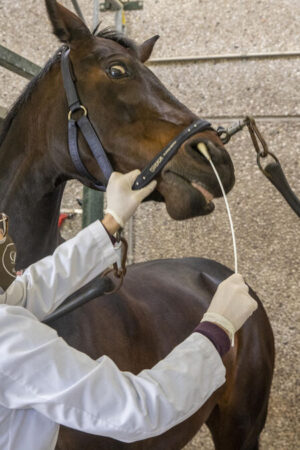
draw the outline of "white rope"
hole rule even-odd
[[[230,226],[231,230],[233,246],[234,256],[234,261],[235,273],[238,273],[238,262],[236,244],[235,234],[232,219],[228,201],[227,198],[224,188],[218,173],[213,163],[209,153],[204,143],[199,143],[197,147],[200,152],[207,158],[211,165],[219,183],[225,202],[229,219]]]

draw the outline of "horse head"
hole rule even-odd
[[[80,18],[54,0],[46,0],[47,9],[56,36],[70,48],[70,58],[78,93],[82,103],[87,107],[89,117],[105,149],[114,171],[126,172],[137,168],[142,170],[164,146],[198,118],[197,116],[175,98],[145,64],[151,54],[158,37],[154,36],[138,46],[131,40],[106,29],[94,36]],[[234,183],[234,169],[230,158],[216,132],[211,129],[195,134],[182,144],[175,156],[169,161],[157,177],[157,188],[150,198],[156,200],[165,202],[169,216],[178,220],[213,212],[214,206],[211,200],[222,195],[214,174],[208,162],[197,150],[197,143],[204,142],[208,145],[210,153],[227,192],[231,189]],[[84,142],[80,142],[80,152],[85,166],[96,179],[102,180],[104,176]],[[75,171],[71,175],[89,186],[89,180],[81,179]]]

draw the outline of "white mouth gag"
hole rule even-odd
[[[204,156],[206,157],[206,158],[209,162],[216,176],[220,186],[225,202],[229,219],[230,226],[231,230],[233,244],[234,256],[234,261],[235,273],[238,273],[237,251],[236,247],[236,243],[234,229],[232,219],[228,202],[224,188],[218,173],[213,163],[210,155],[205,144],[200,142],[197,146],[198,151]]]

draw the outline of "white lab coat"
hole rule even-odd
[[[121,372],[110,358],[103,356],[96,361],[71,347],[52,329],[38,321],[50,313],[73,292],[89,281],[117,259],[117,252],[100,222],[95,222],[58,248],[53,255],[30,266],[10,287],[0,298],[0,450],[49,450],[55,448],[60,424],[90,433],[114,438],[126,442],[130,442],[158,435],[192,415],[225,380],[225,369],[218,353],[212,343],[200,333],[194,333],[172,351],[169,355],[150,370],[144,370],[136,376],[128,372]]]

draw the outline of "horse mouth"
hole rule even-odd
[[[185,198],[187,207],[187,203],[191,202],[188,215],[185,212],[184,217],[177,217],[177,213],[175,216],[171,215],[171,217],[180,219],[202,215],[207,215],[213,212],[215,208],[213,201],[214,195],[210,191],[208,187],[201,181],[194,178],[193,179],[189,179],[182,174],[176,172],[172,170],[168,170],[164,175],[164,179],[168,179],[169,190],[170,188],[170,182],[174,186],[176,191],[187,192],[185,193],[189,196]],[[179,180],[180,182],[178,186]],[[181,188],[179,187],[181,184]]]
[[[206,189],[203,185],[196,181],[192,181],[191,184],[192,186],[200,192],[208,204],[212,203],[212,201],[214,197],[214,195]]]
[[[200,194],[200,195],[202,199],[202,203],[204,204],[203,211],[203,215],[205,215],[209,214],[213,212],[215,208],[215,206],[212,200],[213,200],[214,196],[205,186],[204,188],[204,184],[199,181],[192,181],[186,180],[190,185],[193,189],[197,191],[198,195]]]

